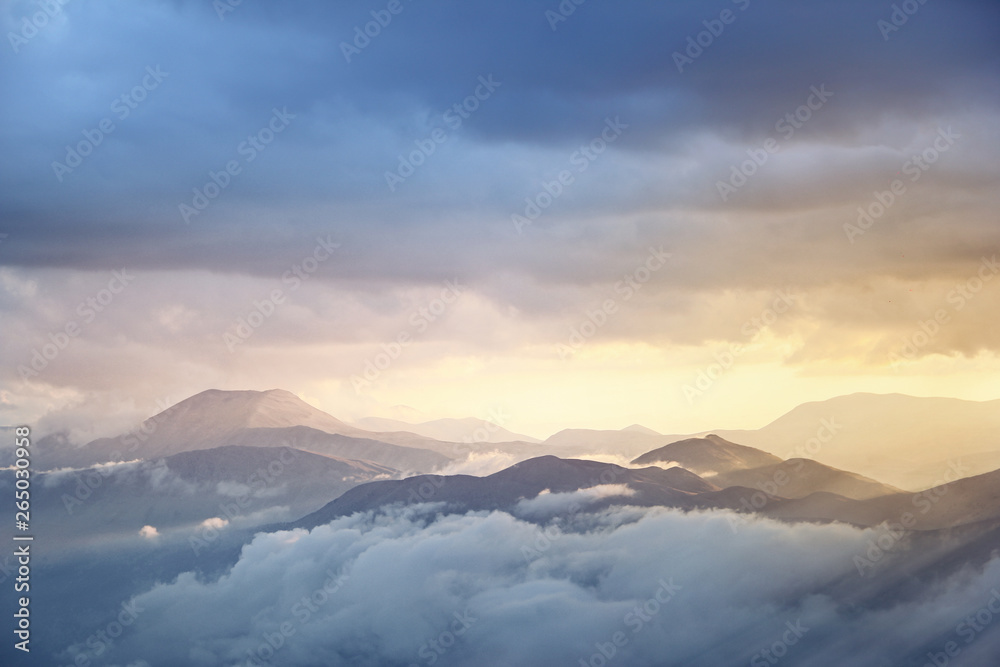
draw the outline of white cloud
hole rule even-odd
[[[581,509],[597,501],[612,497],[630,497],[635,495],[635,490],[624,484],[604,484],[565,493],[552,493],[549,489],[544,490],[535,497],[530,499],[524,499],[518,502],[515,508],[515,514],[528,517],[550,515],[573,510],[575,508]]]
[[[461,474],[477,476],[487,476],[508,468],[512,465],[531,456],[519,456],[495,450],[488,452],[472,452],[464,460],[452,462],[435,474],[444,475],[457,475]]]
[[[215,529],[217,530],[226,527],[229,523],[229,521],[220,517],[213,517],[202,521],[199,527],[209,529]]]
[[[188,572],[135,598],[145,610],[140,623],[117,643],[109,658],[124,662],[155,654],[166,664],[211,665],[236,664],[286,626],[294,632],[284,637],[271,662],[284,665],[338,665],[425,664],[429,643],[453,627],[456,613],[476,620],[440,657],[440,665],[512,664],[525,665],[579,664],[620,631],[629,639],[614,658],[622,665],[663,665],[746,664],[756,652],[782,636],[787,621],[810,628],[800,645],[789,648],[788,664],[807,666],[893,663],[929,639],[952,640],[957,623],[987,603],[989,586],[1000,574],[1000,560],[993,560],[981,573],[967,572],[950,580],[924,586],[912,596],[886,597],[867,611],[857,593],[870,590],[871,582],[859,579],[852,558],[865,550],[874,533],[840,525],[789,525],[766,520],[748,522],[734,534],[727,513],[628,508],[575,517],[554,532],[538,559],[525,559],[521,547],[538,543],[539,527],[501,512],[448,515],[432,520],[412,506],[383,515],[357,514],[314,529],[258,535],[244,550],[230,572],[210,583]],[[681,589],[637,628],[636,607],[655,597],[663,582],[673,582]],[[338,589],[306,615],[301,605],[333,576],[347,577]],[[998,648],[996,633],[983,633],[968,653]]]

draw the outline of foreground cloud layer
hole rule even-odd
[[[786,525],[768,521],[735,524],[728,514],[618,508],[597,515],[583,514],[544,529],[501,512],[433,517],[433,505],[379,515],[355,515],[312,530],[258,534],[229,573],[210,583],[187,573],[134,598],[138,618],[116,639],[107,660],[139,664],[240,665],[266,660],[282,665],[579,665],[705,665],[774,664],[786,655],[788,664],[922,665],[927,653],[958,649],[959,664],[979,664],[1000,649],[1000,641],[989,605],[1000,607],[1000,561],[923,588],[918,595],[847,606],[833,591],[860,579],[853,557],[864,554],[878,534],[841,526]],[[64,661],[89,650],[82,641],[60,656]]]

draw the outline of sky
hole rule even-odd
[[[4,322],[0,369],[0,422],[69,430],[77,438],[113,433],[203,389],[287,389],[343,420],[366,416],[481,417],[541,438],[566,427],[621,428],[636,422],[667,433],[762,426],[801,402],[866,390],[987,400],[1000,397],[1000,228],[997,224],[1000,133],[1000,6],[992,2],[605,2],[278,2],[218,0],[0,2],[0,147],[0,310]]]

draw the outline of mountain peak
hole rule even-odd
[[[674,442],[646,453],[631,462],[635,465],[654,465],[658,463],[677,464],[699,475],[711,475],[728,472],[733,470],[753,468],[781,463],[781,459],[764,451],[731,442],[715,434],[709,434],[703,437],[694,437]]]
[[[145,421],[142,430],[145,434],[143,450],[146,455],[163,455],[186,449],[185,443],[195,442],[223,444],[227,438],[244,429],[255,428],[279,428],[305,426],[329,433],[336,433],[348,428],[343,422],[306,403],[293,393],[282,389],[273,389],[264,391],[208,389],[181,401]]]
[[[661,435],[660,433],[654,430],[637,423],[626,427],[621,431],[625,431],[641,433],[649,435]]]

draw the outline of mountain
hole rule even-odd
[[[226,440],[227,444],[251,447],[271,447],[278,443],[326,456],[361,460],[407,472],[433,471],[446,465],[450,459],[444,455],[427,449],[395,445],[371,438],[361,438],[328,433],[304,426],[246,429],[235,432]]]
[[[551,452],[561,456],[580,456],[588,454],[613,454],[632,458],[659,446],[677,439],[633,429],[615,430],[565,429],[552,435],[542,443],[546,446],[552,448]]]
[[[708,506],[737,506],[732,503],[706,503],[705,495],[721,491],[718,487],[681,468],[664,469],[657,467],[634,469],[592,461],[543,456],[518,463],[504,470],[486,477],[423,475],[397,480],[371,482],[352,489],[314,513],[294,523],[294,527],[310,528],[327,523],[335,518],[361,511],[373,510],[393,503],[412,504],[424,502],[444,503],[455,511],[490,510],[507,509],[518,513],[518,502],[541,498],[543,494],[571,493],[599,486],[606,487],[589,498],[586,494],[572,500],[592,510],[615,503],[644,506],[667,506],[691,509]],[[553,507],[565,508],[572,505],[554,500]],[[750,489],[739,489],[743,496],[754,492]],[[623,493],[620,487],[628,487]]]
[[[788,498],[801,498],[818,491],[831,493],[851,499],[862,500],[905,492],[899,489],[860,475],[831,467],[809,459],[794,458],[780,463],[749,469],[734,469],[711,478],[714,484],[724,487],[735,486],[751,487]]]
[[[187,440],[198,440],[204,442],[225,440],[232,432],[248,428],[275,428],[305,426],[330,433],[344,433],[352,428],[345,423],[309,405],[290,392],[278,389],[266,391],[225,391],[212,389],[202,392],[178,403],[152,418],[156,424],[155,441],[166,442],[181,442]]]
[[[919,531],[935,530],[1000,519],[1000,469],[992,472],[953,481],[918,493],[900,493],[864,500],[853,500],[831,493],[817,493],[798,499],[777,499],[769,503],[762,509],[768,516],[788,520],[812,520],[837,521],[872,527],[886,521]]]
[[[203,442],[222,441],[231,433],[248,428],[274,428],[304,426],[328,433],[360,438],[368,438],[402,446],[421,447],[428,445],[439,447],[444,444],[409,432],[376,433],[352,426],[310,405],[290,392],[278,389],[263,391],[235,391],[207,390],[188,398],[147,420],[155,430],[150,440],[172,442],[195,440]]]
[[[639,424],[633,424],[621,430],[623,431],[641,433],[648,435],[657,436],[662,435],[654,430],[646,427]]]
[[[746,487],[761,491],[768,495],[792,499],[805,497],[817,492],[833,493],[851,499],[863,500],[903,492],[899,489],[869,478],[825,465],[809,459],[795,458],[784,461],[769,453],[725,440],[717,435],[711,434],[701,438],[689,438],[674,442],[646,453],[631,462],[635,465],[677,465],[709,479],[719,488]]]
[[[767,497],[758,489],[740,485],[720,485],[720,479],[729,473],[706,480],[681,467],[633,469],[592,461],[543,456],[525,461],[486,477],[421,475],[399,480],[374,481],[354,487],[315,512],[285,527],[313,528],[341,516],[373,510],[392,504],[443,503],[446,511],[455,512],[504,510],[517,515],[573,512],[585,508],[591,511],[614,505],[660,506],[684,509],[730,509],[745,513],[750,511],[783,521],[838,522],[871,527],[886,522],[897,524],[906,520],[913,531],[933,531],[1000,520],[1000,470],[971,478],[958,480],[917,494],[902,492],[856,475],[824,467],[811,468],[805,474],[820,477],[816,485],[854,484],[846,490],[857,495],[869,494],[881,488],[889,489],[889,494],[860,500],[827,491],[813,492],[799,498],[783,497],[784,488]],[[755,496],[765,499],[754,508],[749,504]],[[548,494],[573,494],[563,499]],[[808,489],[804,484],[797,492],[803,493]],[[784,464],[796,465],[795,459]]]
[[[233,391],[207,390],[180,402],[145,421],[141,426],[116,438],[100,438],[81,447],[74,447],[52,436],[39,442],[40,455],[37,462],[42,468],[83,467],[103,462],[167,457],[186,451],[210,449],[226,445],[269,447],[286,445],[321,454],[363,460],[409,472],[427,472],[441,467],[454,457],[445,453],[455,446],[410,433],[374,433],[351,426],[309,405],[290,392],[280,390],[258,391]]]
[[[355,425],[368,431],[385,432],[405,431],[446,442],[465,442],[470,441],[488,443],[522,442],[537,443],[542,442],[533,437],[512,432],[488,421],[474,418],[454,419],[440,419],[413,424],[400,420],[375,417],[368,417],[356,420]]]
[[[981,402],[947,398],[924,398],[895,394],[856,393],[827,400],[802,404],[759,430],[715,431],[719,435],[760,448],[786,458],[798,456],[807,457],[838,468],[853,470],[901,488],[916,490],[929,488],[942,482],[950,464],[948,460],[942,462],[942,453],[948,453],[951,463],[957,462],[969,468],[968,475],[986,473],[998,467],[996,456],[1000,451],[1000,400]]]
[[[710,434],[767,452],[781,459],[808,458],[841,470],[850,470],[900,489],[923,490],[942,483],[947,472],[955,465],[967,470],[967,475],[982,474],[1000,468],[1000,400],[980,402],[945,398],[922,398],[896,394],[857,393],[817,402],[804,403],[758,430],[713,430],[691,435],[659,435],[642,427],[613,430],[566,429],[551,436],[543,444],[553,448],[546,452],[562,456],[584,456],[592,454],[620,455],[630,459],[673,442]]]
[[[645,453],[632,461],[633,465],[675,464],[702,476],[712,476],[734,471],[750,469],[779,464],[783,461],[774,455],[749,447],[731,442],[713,434],[700,438],[690,438],[674,442]]]
[[[39,539],[64,548],[96,544],[115,539],[135,539],[144,525],[154,526],[161,535],[179,531],[184,535],[201,536],[198,526],[205,520],[216,518],[217,522],[244,528],[280,520],[288,520],[313,511],[357,485],[398,475],[396,470],[367,462],[328,457],[288,447],[223,447],[179,453],[168,457],[74,470],[37,473],[32,509],[45,520],[38,522]],[[0,492],[13,495],[14,471],[0,470]]]

